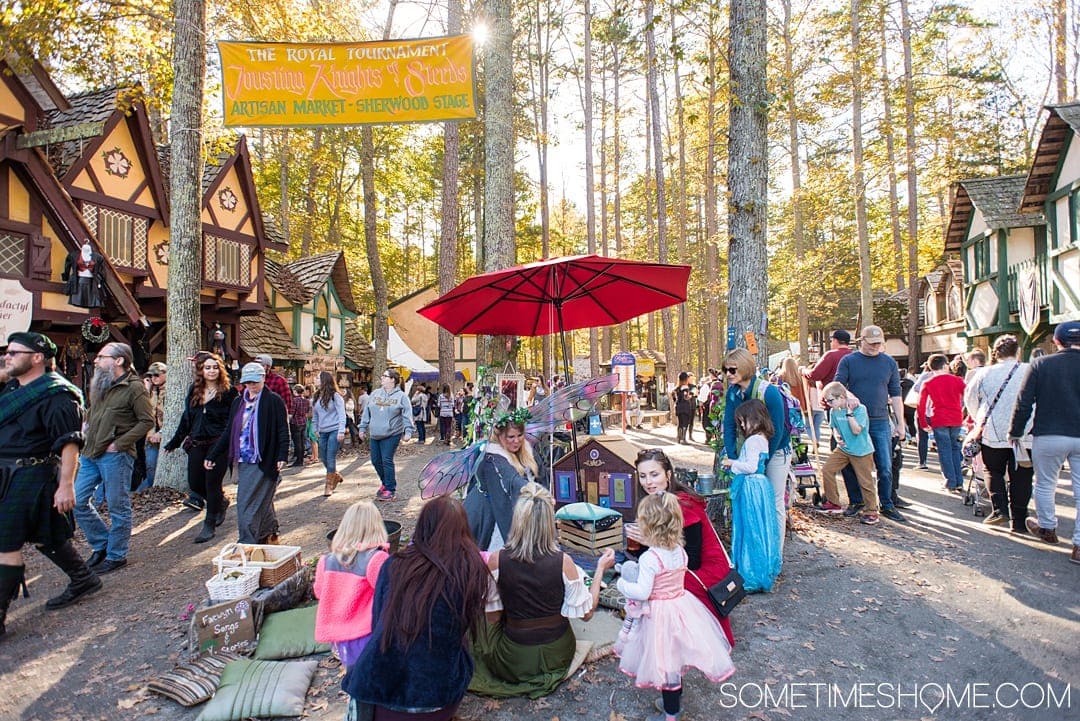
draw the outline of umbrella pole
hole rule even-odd
[[[576,422],[571,413],[571,426],[572,452],[575,464],[577,501],[580,502],[585,500],[580,458],[578,454],[578,444],[576,426]],[[564,380],[568,385],[570,381],[569,364],[569,358],[567,354],[566,334],[563,326],[562,303],[555,303],[560,331],[560,339],[563,358]]]

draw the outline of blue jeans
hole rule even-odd
[[[135,491],[142,492],[147,490],[153,486],[160,449],[160,445],[156,445],[147,443],[145,448],[146,468],[146,476]]]
[[[822,423],[824,419],[824,411],[820,410],[814,410],[811,415],[812,421],[813,435],[814,433],[813,440],[818,443],[821,439],[820,431]]]
[[[941,470],[946,479],[947,488],[962,488],[963,480],[961,465],[962,461],[960,440],[961,426],[952,427],[934,427],[933,432],[940,464]]]
[[[923,466],[927,465],[928,452],[929,448],[929,434],[921,428],[917,431],[917,443],[918,463]]]
[[[319,432],[319,458],[328,473],[336,472],[336,457],[339,447],[339,442],[337,436],[337,430],[328,432]]]
[[[426,422],[417,416],[414,420],[417,433],[417,442],[421,445],[425,444],[426,440]]]
[[[396,480],[394,464],[394,455],[402,437],[401,434],[379,439],[370,438],[370,460],[383,486],[392,493],[396,492]]]
[[[74,515],[92,549],[105,550],[107,560],[118,561],[126,558],[130,541],[132,516],[129,492],[135,457],[127,453],[117,452],[107,452],[96,459],[81,455],[79,469],[75,482],[75,502]],[[89,502],[99,484],[103,488],[109,508],[111,528],[107,527],[96,509]]]
[[[874,449],[874,459],[880,507],[888,510],[894,506],[892,495],[892,427],[889,419],[869,419],[868,429]],[[842,472],[850,503],[863,503],[863,496],[854,470],[849,464]]]

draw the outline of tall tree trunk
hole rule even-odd
[[[644,108],[645,118],[645,138],[646,136],[644,166],[645,170],[642,183],[645,200],[646,219],[645,228],[647,257],[656,257],[655,231],[654,226],[650,221],[654,216],[654,207],[655,197],[652,191],[652,171],[653,157],[652,144],[648,140],[652,135],[652,128],[654,121],[654,116],[650,105],[647,101]],[[647,347],[651,350],[656,350],[658,343],[655,313],[648,313],[647,318]]]
[[[851,64],[853,155],[853,173],[855,210],[860,272],[860,317],[862,326],[873,324],[873,303],[868,225],[866,207],[862,123],[862,79],[860,49],[860,0],[851,0],[850,6],[851,24]]]
[[[290,225],[289,172],[290,168],[289,157],[290,152],[289,137],[289,128],[280,130],[279,145],[279,156],[280,172],[279,183],[280,205],[280,221],[282,232],[285,238],[291,242]]]
[[[510,0],[486,0],[487,16],[491,26],[484,59],[485,83],[485,168],[484,271],[491,271],[511,266],[515,262],[513,176],[514,161],[513,146],[513,31]],[[510,339],[505,337],[486,337],[488,366],[499,367],[510,357]]]
[[[595,173],[594,164],[592,66],[593,62],[592,49],[592,13],[590,0],[584,0],[584,92],[583,92],[585,147],[586,221],[587,243],[588,252],[592,254],[596,252]],[[598,337],[598,329],[592,326],[589,330],[589,355],[590,379],[599,376],[600,372]]]
[[[907,172],[907,229],[908,251],[908,286],[909,290],[907,327],[908,355],[908,368],[913,370],[917,367],[919,355],[918,338],[918,298],[916,292],[918,285],[918,214],[914,88],[911,37],[911,22],[909,10],[909,0],[900,0],[901,16],[901,30],[904,64],[905,122],[905,160]]]
[[[706,366],[715,368],[721,363],[721,338],[719,298],[720,289],[719,266],[719,223],[717,203],[717,182],[716,173],[717,139],[716,122],[718,85],[715,71],[708,72],[708,92],[706,118],[707,146],[704,167],[704,203],[706,282],[706,329],[708,350]],[[708,37],[709,69],[715,69],[718,65],[717,35],[716,28],[717,14],[715,5],[709,4],[709,30]]]
[[[889,193],[889,212],[895,262],[895,286],[897,291],[903,290],[905,286],[904,277],[903,246],[899,212],[894,131],[892,112],[892,90],[890,82],[888,62],[887,39],[886,6],[884,2],[880,7],[879,16],[881,35],[881,79],[884,117],[883,122],[883,132],[886,142],[886,159]]]
[[[529,75],[532,86],[534,113],[534,132],[538,166],[539,183],[542,257],[547,258],[551,255],[550,212],[549,152],[550,144],[549,122],[550,44],[551,27],[547,17],[541,15],[540,1],[534,2],[533,32],[536,39],[536,69]],[[543,372],[549,379],[551,374],[551,364],[552,340],[550,336],[542,336],[541,340]]]
[[[767,146],[767,96],[766,81],[767,51],[766,36],[767,14],[765,0],[731,0],[729,14],[729,62],[732,95],[729,113],[728,158],[729,217],[729,278],[728,323],[736,331],[737,343],[744,345],[743,333],[752,333],[758,338],[759,363],[768,356],[762,327],[766,312],[768,277],[766,246],[768,173]]]
[[[438,264],[438,284],[440,296],[448,292],[455,286],[458,261],[458,192],[460,161],[460,136],[458,122],[450,121],[443,124],[444,148],[443,159],[441,209]],[[439,373],[440,385],[454,383],[455,370],[454,337],[445,329],[440,327],[438,334]],[[458,34],[462,28],[462,0],[449,0],[447,30],[450,35]]]
[[[623,257],[621,210],[621,135],[620,122],[621,116],[620,93],[622,66],[619,39],[615,39],[612,44],[613,60],[613,101],[612,105],[613,123],[613,158],[612,181],[614,193],[613,204],[615,249],[616,257]],[[621,323],[618,328],[620,350],[628,350],[631,346],[627,323]]]
[[[374,158],[375,150],[372,125],[363,125],[361,129],[361,179],[363,194],[364,218],[364,240],[375,304],[374,342],[375,354],[373,373],[376,378],[386,369],[388,338],[388,312],[389,294],[379,255],[377,236],[377,215],[378,211],[374,175]],[[390,36],[397,0],[389,0],[387,19],[383,34],[385,40]]]
[[[672,4],[670,11],[674,90],[676,109],[678,160],[678,181],[676,185],[677,241],[679,263],[684,264],[688,262],[687,245],[687,195],[685,119],[681,83],[678,42],[675,8]],[[693,369],[689,327],[689,305],[684,302],[677,307],[678,319],[677,344],[679,349],[676,356],[685,367]]]
[[[202,139],[202,108],[205,61],[204,42],[206,9],[204,0],[175,0],[173,52],[174,88],[171,112],[170,183],[171,208],[169,254],[169,301],[167,305],[167,345],[169,372],[167,379],[164,435],[171,436],[179,423],[186,401],[185,393],[193,378],[192,363],[187,360],[200,347],[202,266],[203,244],[201,213],[203,160]],[[156,483],[177,490],[186,488],[186,462],[180,453],[164,453],[159,460]]]
[[[312,151],[311,161],[309,162],[305,197],[305,215],[302,234],[301,251],[301,257],[307,257],[312,254],[313,230],[315,219],[317,214],[316,201],[316,187],[318,180],[318,172],[320,165],[318,158],[322,144],[322,128],[316,127],[313,132]]]
[[[787,83],[787,102],[792,192],[793,236],[796,259],[797,289],[796,299],[799,352],[803,360],[807,362],[807,346],[809,334],[809,319],[802,268],[807,249],[806,244],[801,189],[801,159],[796,85],[797,81],[794,70],[791,5],[791,0],[783,0],[783,12],[784,76]]]
[[[666,198],[663,163],[662,121],[658,89],[657,57],[655,37],[655,27],[658,21],[655,15],[653,0],[646,0],[645,5],[646,26],[645,30],[646,46],[646,76],[648,99],[652,119],[651,136],[653,148],[653,171],[655,182],[656,208],[656,231],[658,258],[659,262],[668,263],[668,246],[666,208]],[[674,381],[677,370],[675,366],[679,361],[672,362],[673,328],[671,308],[664,308],[661,312],[661,317],[663,337],[662,342],[663,353],[668,362],[667,366],[668,382]]]
[[[601,96],[600,179],[600,211],[601,215],[600,228],[600,254],[606,256],[610,255],[609,238],[609,212],[608,189],[609,191],[607,132],[608,115],[607,74],[608,67],[606,62],[607,58],[606,48],[603,48],[600,66],[603,70],[601,74]],[[603,330],[601,344],[601,354],[605,360],[610,360],[612,353],[612,339],[614,328],[609,326]]]
[[[1054,73],[1057,96],[1056,103],[1066,103],[1068,98],[1067,47],[1068,43],[1067,12],[1067,0],[1054,0],[1053,10],[1054,14]]]

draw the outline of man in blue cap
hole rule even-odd
[[[53,370],[57,348],[49,338],[39,333],[20,332],[11,334],[2,357],[8,380],[0,391],[0,637],[4,636],[7,610],[21,588],[27,596],[21,547],[28,542],[35,543],[42,553],[69,576],[70,582],[63,593],[47,601],[46,608],[51,610],[67,606],[100,589],[103,583],[86,564],[72,543],[74,525],[71,514],[75,501],[74,484],[78,455],[84,441],[82,429],[82,392]]]
[[[1009,434],[1016,448],[1034,407],[1034,419],[1031,432],[1033,439],[1031,458],[1035,475],[1034,494],[1037,518],[1026,518],[1026,528],[1041,541],[1054,545],[1058,544],[1055,494],[1058,477],[1067,459],[1069,465],[1077,517],[1073,532],[1071,562],[1080,565],[1080,321],[1069,321],[1058,325],[1054,333],[1054,342],[1058,352],[1034,359],[1025,378],[1013,413]]]

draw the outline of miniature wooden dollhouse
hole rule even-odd
[[[618,436],[579,436],[581,444],[577,452],[583,478],[584,500],[597,505],[618,511],[626,522],[636,519],[636,506],[643,492],[637,482],[634,463],[639,448]],[[557,508],[578,501],[574,453],[569,453],[553,465],[553,493]]]

